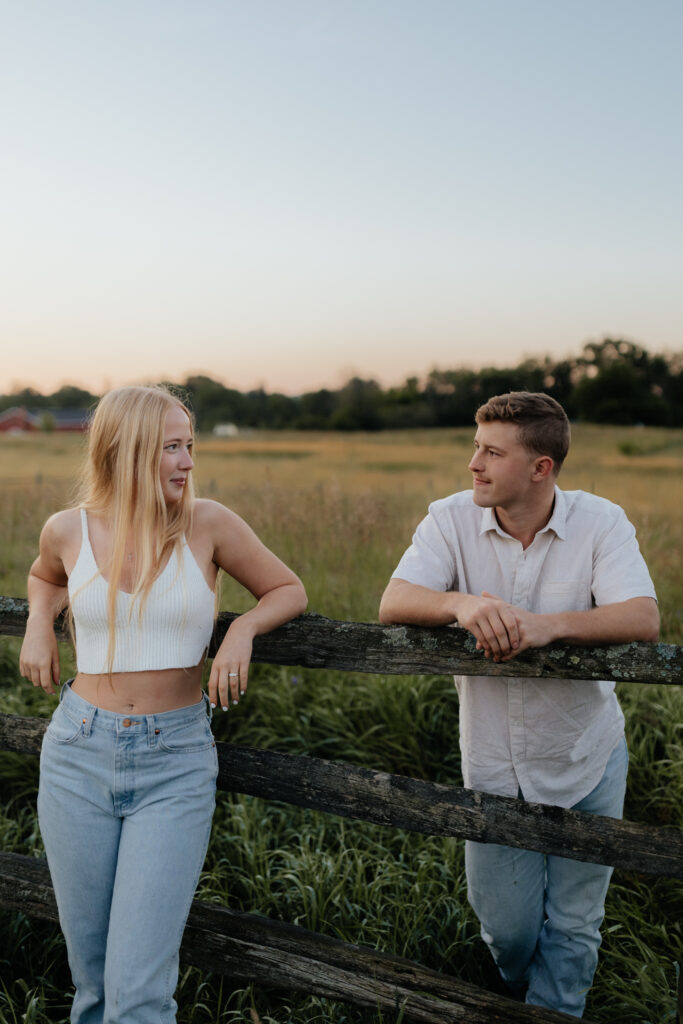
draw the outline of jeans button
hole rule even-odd
[[[127,728],[131,725],[131,721],[129,718],[125,718],[122,723],[123,726]]]

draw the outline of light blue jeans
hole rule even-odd
[[[71,1016],[73,1024],[165,1024],[176,1021],[175,989],[178,975],[178,954],[185,924],[207,848],[215,802],[217,759],[206,699],[190,707],[154,715],[126,716],[98,709],[75,694],[66,683],[42,745],[38,813],[76,991]]]
[[[481,933],[493,956],[503,978],[511,989],[521,993],[526,986],[526,1002],[581,1017],[597,964],[605,897],[612,872],[611,867],[497,845],[468,842],[466,846],[466,867],[468,882],[468,898],[481,924]],[[626,743],[623,737],[612,752],[600,783],[572,809],[615,818],[622,817],[628,762]]]

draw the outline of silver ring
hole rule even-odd
[[[239,672],[231,672],[233,673],[228,673],[228,677],[237,677],[239,676]]]

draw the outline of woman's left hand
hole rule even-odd
[[[306,591],[296,574],[265,546],[241,518],[220,504],[210,501],[199,501],[195,527],[202,535],[213,541],[212,561],[231,576],[257,599],[257,604],[232,622],[215,656],[210,674],[208,688],[210,702],[227,710],[231,700],[235,705],[246,690],[254,636],[269,632],[303,612],[306,606]]]
[[[248,682],[248,673],[252,653],[253,633],[241,615],[230,626],[214,658],[208,682],[208,694],[212,707],[216,707],[219,702],[223,710],[228,710],[230,702],[237,704],[240,696],[244,695]]]

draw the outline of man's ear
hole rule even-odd
[[[534,465],[533,478],[534,479],[539,481],[547,478],[553,474],[554,466],[554,460],[549,456],[540,456],[535,459]]]

